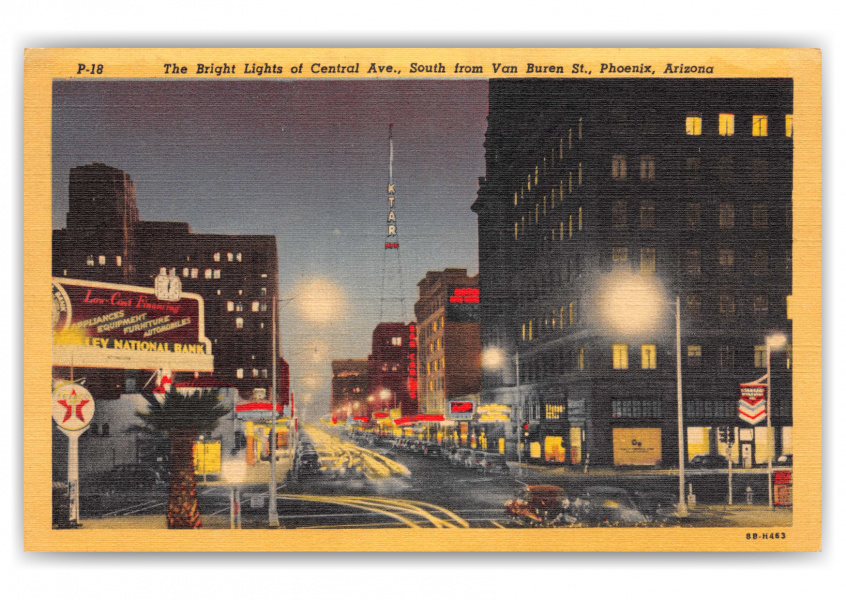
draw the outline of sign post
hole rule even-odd
[[[69,514],[69,521],[72,526],[79,526],[79,498],[78,439],[88,429],[95,410],[95,402],[89,391],[79,384],[71,382],[61,382],[53,389],[52,398],[52,417],[56,424],[68,438],[67,478],[68,482]]]

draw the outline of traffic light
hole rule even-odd
[[[735,428],[730,426],[725,429],[727,429],[727,433],[728,443],[730,444],[734,444],[735,442]]]
[[[524,422],[522,426],[522,434],[524,439],[527,439],[529,436],[529,424],[528,422]]]
[[[719,434],[719,441],[722,443],[727,443],[728,441],[728,429],[729,428],[722,426],[718,428]]]

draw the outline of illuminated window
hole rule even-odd
[[[626,201],[617,199],[612,201],[612,227],[619,228],[625,228],[627,223],[627,205]]]
[[[257,368],[253,368],[252,371],[252,376],[253,378],[257,378],[259,375],[259,371]]]
[[[583,212],[582,207],[579,207],[578,212],[578,230],[582,232],[583,224]]]
[[[545,217],[547,213],[547,198],[545,195],[543,198],[543,210],[542,212]]]
[[[213,258],[214,262],[220,262],[220,256],[221,258],[220,252],[216,252],[213,254]]]
[[[236,317],[236,329],[243,329],[243,327],[244,321],[242,317],[238,317],[237,319]]]
[[[734,114],[722,113],[719,116],[719,136],[734,136]]]
[[[234,302],[232,301],[228,301],[227,304],[227,311],[230,312],[234,311]]]
[[[527,175],[527,190],[530,191],[531,189],[531,174]]]
[[[766,357],[766,346],[764,345],[754,346],[754,368],[767,368]]]
[[[653,156],[641,156],[640,167],[640,180],[654,180],[655,176],[655,161]]]
[[[702,294],[695,292],[687,294],[684,299],[684,314],[685,314],[691,317],[697,317],[702,314]]]
[[[585,350],[582,346],[578,349],[577,360],[577,365],[579,370],[584,370],[585,366]]]
[[[211,279],[212,277],[212,270],[210,269],[205,269],[204,272],[204,278],[207,279]]]
[[[242,303],[238,302],[235,306],[235,311],[237,312],[241,312],[243,311],[243,307]]]
[[[682,268],[685,273],[692,275],[697,275],[701,274],[701,250],[697,248],[686,248],[682,256]]]
[[[232,262],[234,257],[233,253],[229,252],[227,254],[227,260],[228,262]]]
[[[693,229],[700,227],[701,217],[701,210],[700,203],[696,202],[687,202],[685,208],[685,227]]]
[[[217,269],[213,270],[213,278],[216,279],[220,279],[221,277],[221,271],[220,269]]]
[[[655,344],[643,344],[641,347],[642,369],[657,369],[657,349]]]
[[[655,273],[656,269],[656,253],[655,248],[642,248],[641,253],[640,272],[643,274],[650,275]]]
[[[514,198],[513,202],[514,206],[517,206],[518,204],[518,192],[515,192],[514,194]]]
[[[766,204],[754,204],[752,211],[752,226],[756,229],[766,229],[768,225],[768,209]]]
[[[190,273],[190,269],[188,267],[184,267],[183,270],[183,277],[188,278]]]
[[[537,186],[538,181],[539,169],[537,165],[535,167],[534,178],[534,182]]]
[[[650,200],[641,201],[640,208],[640,224],[642,228],[654,228],[654,219],[655,211],[654,202]]]
[[[568,237],[572,239],[573,231],[573,216],[569,214],[568,231]]]
[[[526,323],[522,324],[522,338],[524,342],[526,339]]]
[[[687,345],[687,366],[692,367],[697,367],[701,366],[702,358],[702,347],[699,345]]]
[[[628,344],[612,344],[612,359],[613,369],[620,370],[628,369]]]
[[[122,256],[118,255],[115,257],[116,261],[116,266],[121,267],[122,265]]]
[[[437,350],[441,350],[442,348],[442,338],[438,338],[436,344],[436,348]]]
[[[568,321],[569,325],[573,325],[575,321],[576,317],[576,302],[570,302],[568,308]]]
[[[702,121],[701,116],[686,116],[686,135],[701,135]]]
[[[95,264],[94,256],[93,255],[89,255],[88,257],[87,255],[86,264],[88,266],[94,266]]]
[[[514,225],[514,239],[517,240],[518,238],[518,222],[515,222]]]
[[[252,312],[258,312],[260,303],[257,301],[253,301],[252,304]]]
[[[688,316],[698,316],[701,314],[702,302],[702,298],[700,293],[688,293],[685,298],[685,314]]]
[[[768,135],[767,131],[768,121],[767,115],[752,115],[752,137],[763,137]]]
[[[261,376],[265,378],[268,376],[268,370],[266,369],[262,369],[261,372]],[[355,391],[357,392],[361,390],[357,389],[353,391]]]
[[[197,268],[192,268],[191,271],[191,278],[196,279],[198,278],[199,274],[199,269]]]
[[[628,259],[627,254],[627,247],[612,247],[612,263],[626,263]]]
[[[239,379],[243,379],[244,375],[244,369],[242,368],[240,368],[236,370],[236,378]]]
[[[266,302],[262,302],[260,305],[260,311],[262,312],[266,312],[267,310],[267,304]]]
[[[564,234],[564,227],[563,222],[560,222],[559,227],[560,232],[559,235],[559,240],[562,240],[563,242],[564,237],[563,232]]]
[[[721,248],[718,252],[718,261],[721,268],[729,270],[734,268],[734,249],[728,248]]]
[[[720,229],[730,229],[734,227],[735,221],[735,211],[734,204],[730,202],[720,202],[718,211],[719,217],[719,225]]]
[[[98,264],[101,266],[105,266],[106,264],[106,256],[104,255],[100,255],[98,258]]]
[[[719,312],[722,314],[734,314],[735,310],[735,298],[734,294],[728,292],[720,294],[719,299]]]
[[[626,165],[626,159],[625,155],[613,155],[612,158],[612,179],[619,180],[626,179],[627,172]]]
[[[786,137],[793,137],[793,115],[788,113],[785,117],[785,133]]]
[[[530,319],[529,324],[528,337],[529,341],[533,341],[533,321],[531,320]]]

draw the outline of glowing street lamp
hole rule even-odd
[[[522,417],[522,401],[520,384],[519,351],[515,351],[515,361],[516,399],[512,414],[512,420],[518,428],[516,443],[518,463],[518,470],[522,476],[521,441],[522,432],[519,428]],[[489,347],[482,351],[482,367],[491,370],[498,370],[504,367],[506,360],[506,353],[502,348],[496,347]]]
[[[646,333],[655,329],[664,309],[669,305],[675,305],[676,376],[677,398],[677,420],[679,479],[679,502],[677,510],[679,516],[687,516],[688,510],[685,494],[685,461],[681,357],[680,297],[676,295],[675,302],[668,302],[661,285],[652,277],[627,273],[615,273],[602,283],[600,290],[602,320],[616,330],[624,333],[635,334]]]
[[[766,409],[767,417],[768,457],[768,503],[770,510],[774,509],[773,496],[773,476],[772,463],[774,447],[774,439],[771,420],[771,391],[772,387],[771,374],[771,354],[773,350],[779,350],[784,348],[787,344],[787,338],[783,333],[777,332],[767,336],[765,340],[766,344],[767,382],[767,405]]]

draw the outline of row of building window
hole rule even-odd
[[[718,135],[726,137],[735,135],[735,115],[731,113],[720,113],[718,117]],[[751,137],[764,137],[768,136],[768,115],[752,115],[751,132]],[[695,136],[702,135],[702,116],[697,114],[691,114],[686,117],[685,126],[685,134]],[[786,114],[784,122],[784,135],[787,137],[793,137],[793,114]]]
[[[766,158],[752,158],[748,160],[748,169],[744,170],[744,175],[750,183],[767,183],[769,176],[769,165]],[[717,181],[721,183],[734,183],[735,162],[733,157],[719,157],[715,164],[715,172]],[[685,159],[683,177],[684,181],[690,184],[698,182],[701,178],[702,170],[701,157],[690,157]],[[611,180],[622,181],[628,179],[627,156],[620,154],[611,156]],[[645,155],[640,157],[640,179],[644,181],[650,181],[655,179],[655,161],[653,157]]]
[[[571,369],[582,371],[586,368],[585,348],[569,349],[559,354],[549,354],[545,357],[525,362],[521,369],[524,383],[530,383],[542,380],[547,376]],[[736,362],[737,351],[732,345],[716,346],[715,365],[722,370],[730,370],[738,366],[744,368],[748,367],[766,369],[766,346],[758,345],[753,347],[751,355],[746,355],[742,364]],[[628,344],[614,343],[611,349],[611,365],[614,370],[630,370],[630,350]],[[703,347],[698,344],[690,344],[682,348],[684,365],[690,368],[700,368],[705,366],[703,358]],[[658,353],[656,344],[640,344],[640,370],[656,370]],[[788,346],[786,353],[780,356],[781,365],[791,369],[792,349]],[[675,354],[671,361],[675,365]]]
[[[244,312],[244,306],[241,302],[227,301],[227,312]],[[252,312],[266,312],[268,308],[268,304],[266,302],[254,301],[251,304],[251,308]]]
[[[99,255],[96,260],[96,264],[100,266],[106,266],[107,262],[107,258],[106,255]],[[95,259],[94,255],[88,255],[86,259],[86,266],[95,266]],[[115,264],[118,268],[122,266],[122,255],[115,255]]]
[[[531,191],[533,183],[537,187],[541,173],[546,174],[547,170],[547,166],[551,167],[555,165],[556,151],[559,160],[563,160],[565,140],[562,136],[559,140],[558,148],[552,147],[550,150],[550,159],[548,163],[546,156],[542,157],[539,163],[535,165],[534,172],[527,174],[526,183],[522,186],[520,192],[515,191],[514,202],[516,207],[518,200],[518,193],[522,197],[525,191]],[[568,130],[567,143],[568,150],[572,150],[573,146],[574,132],[572,127]],[[579,117],[577,132],[578,139],[582,139],[583,133],[583,118]],[[581,183],[581,172],[582,166],[579,162],[579,183]],[[563,181],[561,197],[563,198]],[[572,182],[569,190],[572,192]],[[569,176],[572,180],[572,171]]]
[[[445,361],[444,357],[439,358],[432,361],[427,361],[426,366],[426,374],[428,375],[433,372],[442,371],[445,369]]]
[[[737,213],[735,203],[721,200],[718,204],[718,224],[720,229],[729,230],[735,227]],[[613,228],[626,228],[628,224],[628,202],[623,199],[612,200],[611,214]],[[751,208],[752,229],[767,229],[769,222],[769,212],[768,205],[764,203],[754,203]],[[640,202],[639,220],[641,228],[655,228],[655,201],[645,200]],[[701,224],[701,205],[698,201],[685,203],[684,224],[686,228],[698,228]],[[582,208],[579,208],[579,224],[581,225]],[[572,216],[570,230],[572,233]]]
[[[568,215],[566,226],[564,221],[559,222],[558,227],[551,228],[551,241],[564,241],[566,232],[566,239],[571,239],[575,231],[583,231],[583,208],[579,207],[577,213]],[[525,216],[522,216],[520,221],[515,221],[513,235],[515,240],[519,239],[520,235],[525,235],[527,221]],[[529,215],[528,224],[530,225],[539,223],[538,205],[536,205],[533,224],[531,212]],[[545,208],[542,214],[546,215]]]
[[[252,377],[255,378],[260,378],[258,377],[267,378],[268,376],[268,369],[262,369],[252,368]],[[243,379],[245,375],[245,368],[238,368],[236,371],[236,379]]]
[[[239,253],[226,252],[226,258],[227,262],[242,262],[242,253],[238,252]],[[213,255],[213,262],[221,262],[222,252],[215,252]]]

